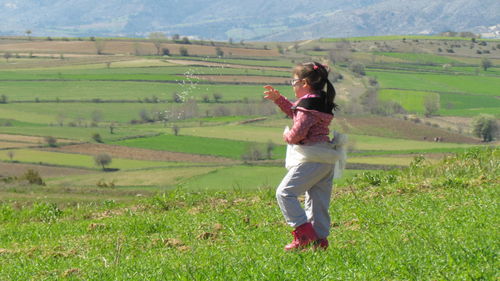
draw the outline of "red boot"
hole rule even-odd
[[[327,238],[322,238],[315,241],[314,242],[314,249],[318,249],[325,250],[328,248],[329,244]]]
[[[318,239],[317,235],[311,223],[307,223],[303,224],[296,228],[292,233],[293,237],[294,235],[294,240],[289,244],[284,247],[285,251],[287,251],[304,248],[305,247]]]

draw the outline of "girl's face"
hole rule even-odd
[[[300,98],[307,94],[311,92],[310,86],[305,79],[300,79],[296,73],[292,81],[292,86],[295,93],[296,98]]]

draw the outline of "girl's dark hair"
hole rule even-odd
[[[293,74],[298,76],[299,79],[305,79],[312,89],[320,93],[321,97],[325,99],[326,107],[332,110],[337,110],[338,105],[334,103],[336,92],[332,84],[328,79],[328,75],[330,70],[327,66],[317,62],[308,62],[306,63],[297,64],[293,70]],[[326,92],[324,90],[326,84]]]

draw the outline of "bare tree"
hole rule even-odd
[[[105,41],[101,39],[94,41],[95,43],[96,53],[99,55],[103,54],[103,51],[105,47],[106,41]]]
[[[345,63],[351,60],[351,51],[352,47],[350,42],[344,39],[336,43],[334,48],[329,51],[329,60],[334,64],[341,63]]]
[[[439,111],[440,107],[440,98],[439,94],[430,94],[426,96],[425,96],[424,100],[425,116],[429,117],[435,114]]]
[[[10,160],[13,161],[14,155],[15,157],[15,152],[13,151],[8,151],[7,154]]]
[[[483,58],[481,62],[481,67],[485,70],[483,71],[487,71],[487,69],[493,66],[492,61],[487,58]]]
[[[161,55],[161,51],[162,43],[167,39],[164,33],[162,32],[153,32],[149,34],[149,38],[152,42],[157,50],[157,55]]]
[[[173,125],[172,130],[173,134],[176,136],[178,136],[180,129],[180,127],[176,125]]]
[[[12,56],[12,53],[8,52],[5,52],[3,55],[3,57],[6,59],[7,63],[9,59],[12,58],[13,54]]]

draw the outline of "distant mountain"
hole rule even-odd
[[[30,29],[33,36],[121,36],[144,37],[150,32],[161,31],[169,35],[178,34],[206,39],[225,40],[272,40],[289,41],[323,37],[343,37],[397,34],[430,34],[448,31],[462,31],[483,32],[500,23],[500,0],[424,0],[412,1],[390,0],[270,0],[211,0],[104,0],[0,0],[0,35],[19,35]]]

